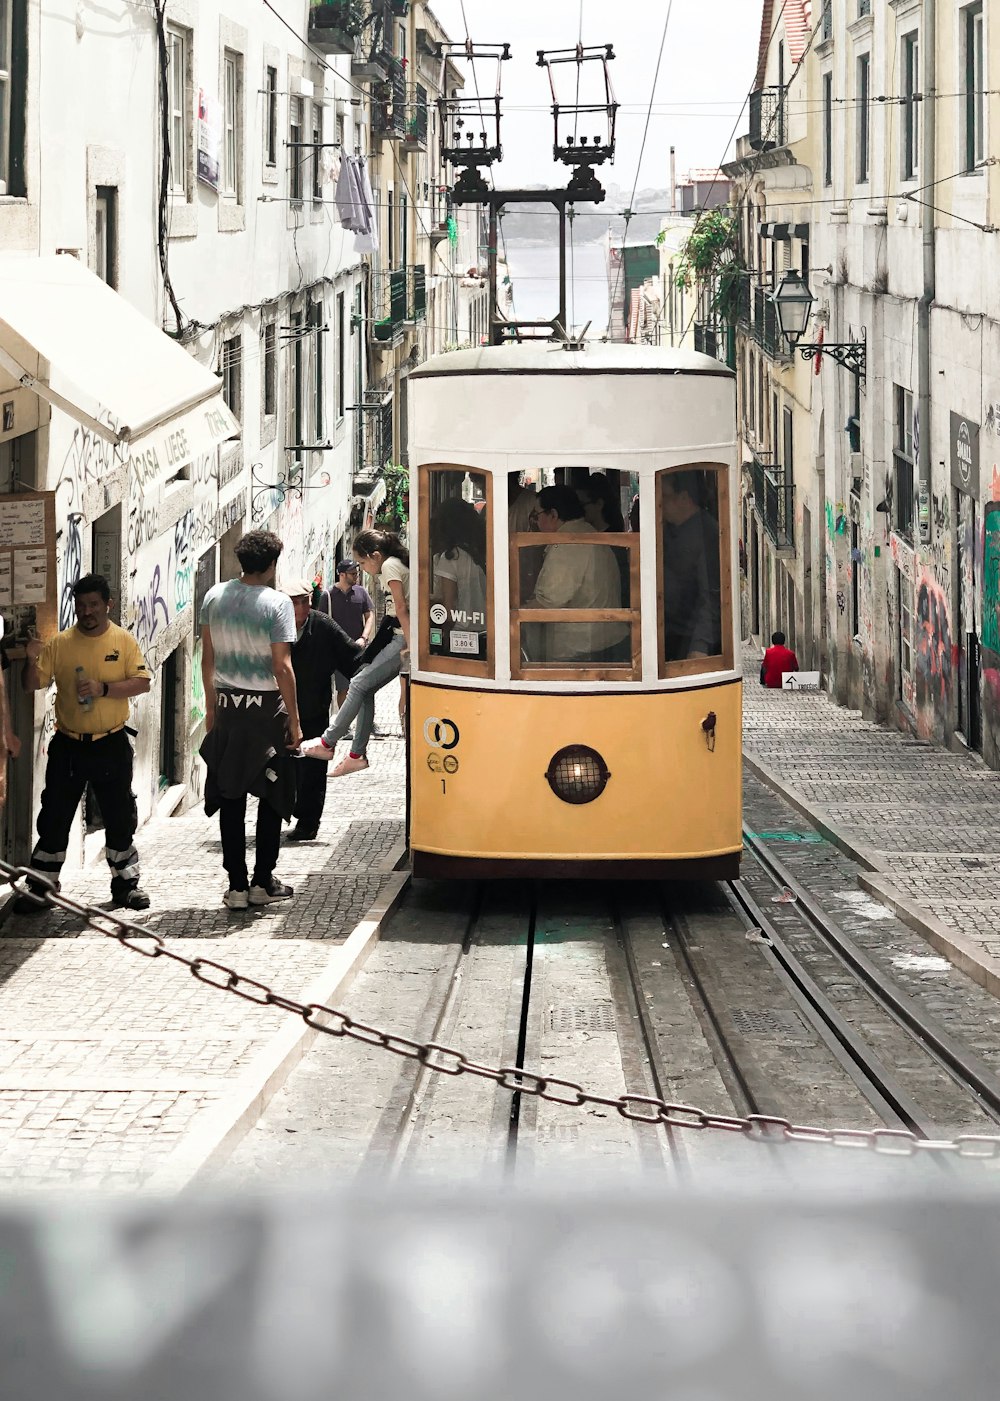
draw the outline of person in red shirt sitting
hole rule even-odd
[[[772,646],[765,651],[760,672],[760,681],[766,688],[781,689],[783,675],[788,672],[797,671],[799,666],[795,653],[785,646],[785,634],[779,630],[772,634]]]

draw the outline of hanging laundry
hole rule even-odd
[[[362,158],[347,156],[342,161],[336,188],[335,200],[342,225],[346,230],[360,234],[370,234],[374,216],[373,199],[366,195],[367,169]],[[367,187],[370,192],[371,187],[369,182]]]
[[[378,218],[373,191],[366,161],[362,158],[357,158],[357,173],[360,183],[361,200],[367,228],[356,230],[355,251],[362,253],[376,253],[379,247],[378,230]]]

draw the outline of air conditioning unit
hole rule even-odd
[[[289,85],[289,89],[292,94],[311,99],[314,94],[314,90],[313,83],[306,78],[299,76],[293,76],[290,81]]]

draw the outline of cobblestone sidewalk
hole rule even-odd
[[[758,763],[793,799],[880,875],[870,883],[877,894],[899,893],[901,906],[967,942],[984,967],[1000,962],[1000,888],[995,875],[1000,859],[1000,774],[988,769],[976,754],[954,753],[862,719],[860,713],[837,706],[825,694],[770,691],[758,685],[759,653],[748,648],[745,655],[744,742],[748,761]]]
[[[141,958],[61,911],[21,917],[8,912],[0,925],[0,1186],[139,1187],[167,1163],[185,1139],[237,1084],[253,1079],[254,1062],[289,1017],[206,987],[170,960]],[[404,752],[396,709],[398,691],[391,685],[380,696],[378,723],[391,737],[372,741],[368,772],[329,781],[326,809],[317,842],[283,845],[277,874],[295,888],[295,900],[260,910],[231,914],[220,903],[225,887],[217,818],[209,821],[201,808],[150,823],[138,833],[143,886],[151,896],[151,910],[133,918],[193,955],[219,959],[295,997],[328,966],[331,948],[344,941],[380,894],[404,836]],[[66,876],[63,889],[75,899],[110,908],[107,868],[103,859]],[[256,807],[251,803],[247,834],[251,846]]]

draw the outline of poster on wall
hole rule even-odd
[[[961,492],[979,498],[980,445],[980,424],[956,413],[950,412],[951,483]]]
[[[44,640],[52,635],[58,627],[58,580],[56,554],[55,504],[54,492],[24,492],[0,496],[0,609],[35,608],[35,627]]]
[[[223,119],[222,106],[218,99],[207,94],[204,89],[199,89],[198,123],[197,174],[198,181],[218,192],[220,181],[220,159]]]

